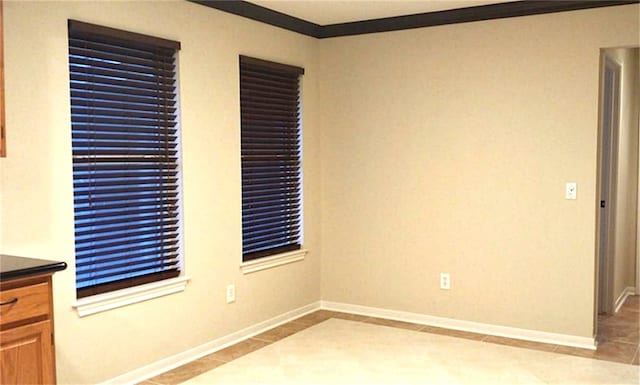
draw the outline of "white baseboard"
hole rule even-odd
[[[623,305],[626,300],[628,296],[636,294],[635,293],[636,288],[634,287],[626,287],[622,292],[615,302],[614,312],[617,313]]]
[[[595,350],[596,348],[595,338],[584,337],[509,327],[454,319],[386,309],[326,301],[321,301],[321,308],[323,309],[357,314],[408,322],[445,328],[464,331],[545,343]]]
[[[136,384],[143,381],[178,367],[254,336],[272,328],[288,322],[294,319],[317,310],[320,308],[320,301],[318,301],[288,312],[238,331],[203,344],[199,346],[155,362],[106,381],[102,383],[104,385],[117,384],[121,385]]]

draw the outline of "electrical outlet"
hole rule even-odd
[[[235,289],[235,285],[231,284],[226,287],[226,299],[227,303],[230,303],[235,302],[236,296]]]
[[[440,276],[440,289],[446,289],[446,290],[450,289],[450,274],[448,273],[441,273]]]

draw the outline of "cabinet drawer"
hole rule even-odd
[[[30,318],[50,314],[49,288],[47,283],[41,283],[8,290],[0,292],[0,304],[5,304],[0,306],[0,324],[2,325]]]

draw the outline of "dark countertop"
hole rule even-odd
[[[65,262],[38,259],[14,256],[4,255],[0,254],[0,281],[15,279],[34,275],[51,273],[66,269],[67,265]]]

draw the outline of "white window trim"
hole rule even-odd
[[[184,291],[188,282],[190,281],[190,277],[186,276],[182,276],[132,287],[80,299],[72,303],[72,307],[77,311],[79,317],[82,317],[144,301],[151,299]]]
[[[244,275],[272,268],[286,264],[288,264],[303,260],[308,252],[306,249],[302,249],[280,254],[273,256],[262,258],[241,263],[240,268]]]

